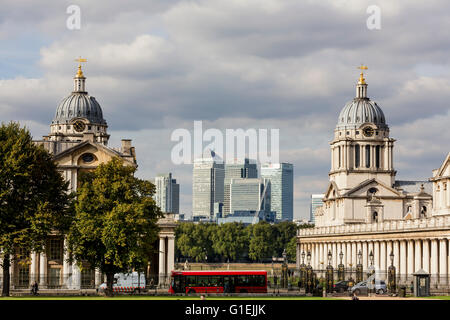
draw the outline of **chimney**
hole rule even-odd
[[[121,142],[121,151],[123,154],[127,154],[127,155],[131,154],[131,139],[122,139]]]

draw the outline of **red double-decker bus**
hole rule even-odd
[[[171,283],[169,292],[173,294],[180,293],[262,293],[267,293],[267,271],[230,271],[172,271],[171,277]]]

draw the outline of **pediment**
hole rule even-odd
[[[58,166],[74,166],[93,167],[97,167],[101,163],[106,163],[114,158],[119,157],[123,159],[125,165],[137,166],[136,164],[123,156],[122,154],[116,151],[101,144],[89,141],[84,141],[54,156],[53,160],[54,159]],[[94,156],[92,161],[86,162],[82,159],[82,155],[87,154],[85,153],[89,153]]]
[[[397,190],[386,185],[374,178],[364,181],[344,194],[343,197],[366,197],[370,194],[369,190],[373,188],[377,189],[375,196],[378,197],[404,197],[404,195]]]
[[[334,181],[331,181],[329,184],[325,193],[325,197],[323,198],[328,199],[337,197],[341,196],[340,195],[339,189]]]
[[[450,176],[450,151],[444,161],[440,167],[437,171],[436,176],[435,174],[434,178],[446,176]]]

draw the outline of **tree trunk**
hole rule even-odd
[[[2,296],[9,296],[10,292],[10,258],[9,254],[5,254],[3,260],[3,281],[2,292]]]
[[[106,285],[107,283],[106,295],[109,297],[113,296],[113,290],[114,276],[114,272],[108,272],[106,273],[107,281]]]

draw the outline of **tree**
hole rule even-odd
[[[289,261],[296,261],[297,247],[297,237],[295,236],[287,243],[286,250],[287,256]]]
[[[28,130],[20,127],[19,123],[12,123],[0,125],[0,250],[3,255],[2,265],[3,271],[3,283],[2,296],[9,296],[10,278],[9,268],[11,263],[11,259],[22,258],[29,264],[29,255],[32,251],[37,252],[43,252],[48,234],[52,231],[64,232],[67,228],[71,218],[69,207],[70,196],[67,192],[68,185],[59,173],[51,155],[42,147],[35,144]]]
[[[75,218],[68,235],[69,253],[81,268],[83,261],[87,261],[92,269],[97,268],[107,276],[107,294],[112,295],[114,273],[127,272],[134,268],[142,269],[153,250],[153,245],[157,239],[159,230],[156,221],[163,215],[152,197],[155,191],[155,187],[151,182],[138,179],[134,175],[136,168],[131,166],[124,166],[123,161],[117,157],[105,164],[100,164],[94,171],[85,173],[79,179],[80,185],[77,192],[77,199],[75,203]]]
[[[214,252],[215,252],[217,256],[221,257],[223,261],[229,259],[233,261],[242,257],[246,251],[248,240],[247,234],[244,225],[241,223],[234,222],[232,223],[225,223],[218,226],[217,231],[212,235]]]
[[[274,230],[272,226],[268,223],[264,221],[261,221],[258,223],[247,227],[249,238],[249,257],[253,260],[260,260],[271,257],[275,254],[275,241]]]
[[[274,225],[276,236],[276,255],[281,258],[283,251],[288,248],[287,247],[292,238],[296,236],[296,233],[298,228],[296,224],[292,222],[288,221],[284,221]]]

